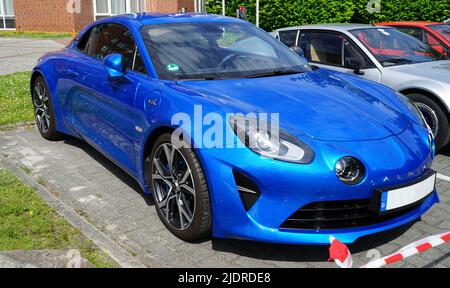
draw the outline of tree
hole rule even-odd
[[[260,26],[267,31],[272,31],[279,28],[306,24],[327,23],[344,23],[349,22],[368,23],[399,20],[404,21],[422,20],[435,21],[441,21],[450,17],[450,0],[417,0],[413,1],[397,0],[381,0],[381,13],[371,13],[366,9],[370,0],[260,0]],[[255,24],[255,18],[256,0],[226,0],[226,15],[236,17],[236,9],[241,5],[248,6],[248,20]],[[222,14],[222,0],[207,0],[206,5],[207,13]]]

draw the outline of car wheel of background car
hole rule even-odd
[[[192,149],[182,148],[177,148],[171,142],[171,134],[166,133],[159,137],[154,146],[149,158],[146,159],[146,176],[147,182],[152,189],[155,206],[159,217],[166,227],[174,234],[181,239],[186,241],[190,241],[198,239],[208,235],[211,230],[211,211],[209,193],[205,177],[197,157]]]
[[[54,113],[52,105],[51,96],[47,85],[43,77],[39,75],[36,79],[33,85],[32,98],[36,123],[39,131],[44,138],[48,140],[58,140],[62,138],[62,134],[58,132],[57,133]]]
[[[416,105],[422,113],[426,121],[432,130],[436,140],[436,149],[439,150],[446,146],[450,140],[450,135],[449,120],[446,115],[443,109],[434,101],[425,95],[419,94],[413,93],[415,94],[409,94],[407,95]]]

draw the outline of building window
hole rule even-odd
[[[205,7],[205,0],[195,0],[194,3],[194,11],[198,13],[202,13],[206,12]]]
[[[97,20],[114,15],[129,13],[137,13],[146,11],[146,0],[94,0],[94,10],[95,20]]]
[[[0,0],[0,29],[15,29],[15,24],[14,9],[13,0]]]

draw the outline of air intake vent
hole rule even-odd
[[[407,209],[386,215],[382,216],[370,211],[369,207],[370,199],[363,199],[361,200],[342,201],[322,202],[318,202],[307,205],[298,210],[287,219],[280,227],[280,229],[313,230],[326,230],[352,228],[356,227],[367,226],[393,219],[413,211],[419,207],[424,202],[422,201]]]
[[[246,211],[250,210],[256,202],[260,196],[260,192],[258,187],[250,178],[239,172],[234,171],[233,173],[239,194],[244,207]]]

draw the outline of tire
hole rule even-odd
[[[149,156],[145,162],[145,172],[147,184],[152,189],[154,202],[156,210],[160,219],[169,231],[179,238],[185,241],[194,241],[209,235],[211,233],[212,219],[212,215],[209,194],[206,179],[198,159],[193,149],[181,148],[177,148],[171,144],[171,134],[167,133],[161,136],[157,139]],[[172,155],[172,165],[165,165],[168,161],[166,155]],[[180,213],[180,209],[185,211],[187,213]],[[157,167],[155,161],[161,164]],[[190,176],[186,176],[188,171],[190,172]],[[168,171],[171,166],[172,173]],[[173,198],[165,203],[165,200]],[[190,224],[186,224],[191,218]],[[180,204],[180,198],[183,204]],[[183,220],[177,220],[177,217]],[[171,190],[169,186],[173,186]]]
[[[449,120],[446,114],[439,104],[438,104],[429,97],[421,94],[414,93],[407,95],[417,106],[424,116],[427,122],[432,129],[435,135],[436,147],[436,151],[442,150],[445,146],[449,144],[450,140],[450,129]],[[437,130],[436,125],[435,121],[437,121]]]
[[[41,135],[45,139],[53,141],[62,139],[63,135],[56,130],[56,120],[53,108],[51,95],[46,82],[42,76],[38,76],[33,84],[32,91],[32,101],[33,105],[36,124]]]

